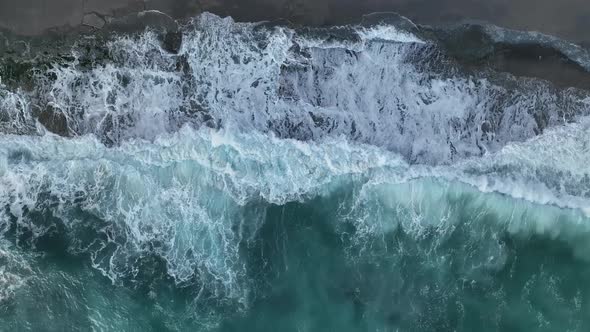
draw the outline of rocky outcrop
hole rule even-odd
[[[50,103],[43,108],[37,111],[36,117],[38,121],[49,131],[55,134],[65,137],[71,136],[71,133],[68,127],[68,122],[66,116],[62,110]]]

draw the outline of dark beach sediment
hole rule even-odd
[[[107,35],[113,30],[126,32],[141,29],[148,24],[163,27],[173,32],[177,23],[173,20],[191,17],[205,11],[224,16],[230,16],[238,21],[262,21],[283,18],[294,24],[316,26],[339,25],[360,21],[363,15],[374,12],[393,11],[405,16],[429,31],[431,26],[436,27],[433,36],[447,46],[451,54],[466,65],[486,65],[498,71],[509,72],[518,76],[538,77],[549,80],[560,86],[572,86],[590,89],[590,59],[587,66],[582,65],[561,47],[571,41],[586,46],[590,40],[590,2],[583,0],[486,0],[316,0],[54,0],[50,2],[43,0],[0,0],[0,35],[5,30],[6,42],[0,44],[0,56],[6,55],[8,51],[17,54],[19,45],[18,40],[23,37],[31,45],[41,45],[44,52],[49,52],[74,39],[80,34],[101,32]],[[541,32],[564,40],[557,43],[548,43],[530,40],[525,43],[500,40],[491,40],[489,35],[481,32],[482,22],[516,30]],[[179,46],[180,39],[172,33],[164,43],[173,50]]]
[[[133,12],[152,9],[161,11],[175,18],[191,16],[203,11],[209,11],[219,15],[229,15],[238,20],[257,21],[273,19],[280,17],[288,19],[293,22],[309,25],[328,25],[348,23],[357,19],[363,14],[380,11],[395,11],[421,24],[442,24],[468,18],[483,20],[499,26],[521,30],[534,30],[579,42],[590,41],[590,2],[583,0],[430,0],[234,0],[25,0],[0,0],[0,27],[25,35],[39,34],[49,29],[65,29],[81,26],[101,27],[111,17],[121,16]]]

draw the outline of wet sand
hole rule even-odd
[[[315,25],[341,24],[356,21],[364,14],[377,11],[395,11],[421,24],[443,24],[468,19],[483,20],[500,26],[522,30],[534,30],[579,42],[590,41],[590,1],[585,0],[392,0],[0,0],[0,27],[22,35],[38,35],[50,30],[66,31],[82,26],[99,29],[107,19],[147,9],[161,10],[175,18],[181,18],[195,15],[203,11],[209,11],[221,15],[230,15],[240,21],[255,21],[285,18],[295,23]]]
[[[263,16],[272,17],[287,17],[294,21],[309,24],[339,24],[357,20],[360,15],[378,11],[394,11],[411,19],[417,23],[438,25],[468,19],[474,19],[483,20],[500,26],[522,30],[535,30],[572,40],[579,41],[590,40],[590,1],[586,0],[402,0],[303,0],[296,1],[287,0],[234,0],[242,4],[239,9],[228,8],[228,12],[233,16],[248,20],[254,20],[259,19]],[[262,11],[250,10],[251,3],[262,4],[269,8]]]

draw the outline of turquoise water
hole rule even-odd
[[[318,331],[471,330],[478,328],[488,331],[554,330],[585,330],[588,292],[585,281],[590,271],[588,263],[575,255],[570,246],[550,236],[513,234],[495,224],[497,217],[493,211],[482,215],[477,223],[473,221],[474,210],[462,211],[455,216],[457,225],[451,230],[426,229],[418,237],[401,228],[376,238],[367,238],[361,249],[349,242],[355,242],[334,229],[332,204],[347,200],[345,191],[332,197],[315,199],[305,204],[297,203],[269,207],[264,225],[250,246],[243,249],[254,300],[245,311],[235,312],[232,304],[205,301],[220,326],[212,329],[223,331]],[[3,326],[18,330],[155,330],[188,330],[206,328],[192,321],[198,308],[191,310],[195,287],[177,289],[170,280],[153,281],[158,273],[140,277],[130,285],[114,286],[99,276],[81,259],[53,249],[35,263],[34,276],[2,306]],[[466,193],[455,202],[460,206],[477,200],[473,193]]]
[[[175,147],[143,154],[142,149],[153,150],[170,142],[136,143],[113,149],[91,144],[93,140],[73,141],[53,138],[22,141],[20,137],[9,137],[3,151],[31,150],[9,158],[10,167],[3,169],[4,181],[33,171],[21,192],[37,197],[35,212],[22,203],[22,222],[13,223],[5,233],[2,255],[6,267],[2,271],[3,287],[19,281],[18,288],[3,293],[2,324],[16,330],[126,330],[313,331],[336,330],[344,331],[491,330],[585,330],[588,290],[585,281],[590,271],[587,259],[589,230],[588,218],[579,210],[529,202],[498,193],[482,193],[475,187],[439,177],[422,177],[400,183],[382,182],[414,169],[393,155],[376,168],[369,163],[375,156],[369,147],[347,147],[346,152],[358,158],[333,160],[345,145],[338,141],[310,145],[304,157],[297,142],[254,136],[261,141],[242,139],[207,148],[210,164],[198,166],[199,148],[220,134],[186,129],[168,139],[180,141]],[[271,178],[277,167],[266,167],[277,152],[292,157],[288,174],[298,171],[313,181],[304,192],[296,183]],[[229,178],[216,179],[216,157],[229,158],[228,162],[236,168]],[[322,166],[340,161],[330,171],[352,167],[349,173],[326,178]],[[227,197],[232,189],[252,195],[239,204]],[[192,187],[188,192],[166,193],[177,188],[179,177]],[[137,210],[141,218],[111,216],[113,210],[126,215]],[[180,200],[167,207],[158,205],[170,195]],[[179,279],[188,264],[196,272],[188,278]],[[140,169],[144,171],[142,182],[134,183],[133,173]],[[130,204],[140,204],[144,209],[119,210]],[[266,145],[266,153],[251,155],[261,147],[255,144]],[[210,219],[200,219],[195,211],[202,209]],[[281,202],[284,193],[297,198]],[[249,188],[235,188],[236,183],[248,183]],[[160,185],[157,189],[135,186]],[[215,186],[225,190],[217,196]],[[81,156],[79,144],[86,144]],[[116,225],[122,217],[127,224]],[[106,186],[95,189],[99,181]]]
[[[309,30],[243,24],[205,14],[184,28],[183,48],[177,55],[163,51],[153,31],[133,37],[116,37],[106,45],[110,58],[82,68],[78,58],[40,73],[34,93],[1,86],[0,105],[0,331],[585,331],[590,329],[590,222],[589,217],[590,99],[585,91],[555,88],[546,82],[485,72],[465,74],[434,41],[392,25]],[[46,103],[66,121],[68,135],[57,136],[36,119],[31,104]]]

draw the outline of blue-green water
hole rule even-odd
[[[546,82],[485,73],[468,75],[453,66],[436,43],[392,26],[341,28],[347,31],[297,31],[285,28],[239,24],[205,14],[184,29],[183,47],[178,55],[163,51],[153,33],[115,39],[108,44],[110,60],[82,68],[75,62],[51,68],[52,75],[39,77],[37,94],[3,88],[0,98],[1,123],[0,164],[0,331],[587,331],[590,327],[590,221],[588,215],[590,145],[589,100],[585,92],[572,89],[559,90]],[[69,138],[47,132],[35,119],[29,104],[47,102],[67,119]]]

